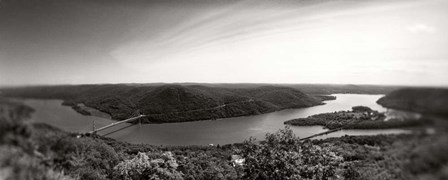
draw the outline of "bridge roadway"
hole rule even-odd
[[[96,129],[92,131],[88,132],[88,134],[94,134],[98,132],[114,126],[124,123],[130,122],[146,116],[147,115],[140,115],[135,117],[134,117],[124,120],[118,122],[112,123],[106,126]]]
[[[309,139],[320,136],[325,135],[339,131],[347,128],[350,125],[345,125],[345,126],[335,129],[326,131],[321,133],[315,134],[314,135],[303,138],[300,139],[300,141]],[[349,123],[353,123],[356,124],[361,122],[362,121],[354,122],[353,120]]]
[[[309,137],[299,139],[299,141],[301,141],[309,139],[320,136],[329,134],[335,132],[342,130],[344,128],[336,128],[338,129],[330,130],[326,131],[321,133],[315,134],[311,136],[307,136]]]

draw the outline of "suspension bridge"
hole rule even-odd
[[[146,115],[141,115],[134,117],[120,121],[113,123],[110,124],[100,128],[96,129],[94,124],[93,126],[93,130],[87,133],[88,134],[95,134],[106,129],[116,126],[120,124],[131,122],[137,120],[139,120],[139,124],[141,124],[141,119],[142,117],[146,117]]]

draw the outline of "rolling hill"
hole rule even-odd
[[[284,109],[308,107],[323,104],[321,99],[306,94],[296,89],[285,87],[264,86],[258,87],[238,88],[213,87],[198,85],[189,85],[169,84],[149,86],[143,86],[128,84],[116,84],[112,85],[85,85],[63,86],[47,86],[16,88],[8,88],[2,90],[2,95],[12,97],[51,99],[64,99],[64,105],[68,105],[73,107],[81,103],[107,113],[114,119],[120,120],[132,117],[141,114],[149,115],[142,121],[145,123],[158,123],[191,121],[213,119],[260,114]]]

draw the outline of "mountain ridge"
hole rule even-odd
[[[296,89],[285,87],[267,86],[248,88],[237,88],[211,87],[196,85],[167,84],[159,86],[140,86],[118,85],[84,85],[78,86],[36,87],[20,88],[3,90],[3,95],[8,96],[30,98],[55,99],[60,99],[64,100],[64,104],[74,107],[78,104],[82,103],[87,106],[91,107],[110,114],[113,119],[120,120],[129,118],[141,114],[148,115],[142,119],[143,123],[159,123],[192,121],[224,118],[242,116],[261,114],[291,108],[300,108],[313,106],[323,104],[321,99],[306,94]]]

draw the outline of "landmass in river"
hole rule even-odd
[[[156,123],[179,122],[214,119],[241,116],[253,115],[271,112],[291,108],[298,108],[314,106],[323,104],[323,100],[331,99],[332,97],[321,96],[315,97],[304,93],[296,89],[285,87],[266,86],[249,88],[235,88],[211,87],[196,85],[176,85],[176,84],[156,86],[144,86],[120,84],[114,85],[95,85],[32,87],[7,89],[3,90],[3,95],[8,96],[31,98],[41,98],[48,99],[55,98],[64,100],[63,104],[71,106],[80,113],[88,115],[88,112],[79,107],[81,103],[88,106],[110,114],[113,119],[122,120],[143,114],[147,116],[142,119],[142,123]]]
[[[310,116],[306,118],[299,118],[290,120],[283,123],[296,126],[314,126],[319,125],[332,130],[337,129],[376,129],[399,128],[421,126],[432,123],[427,119],[386,119],[386,115],[377,111],[373,110],[368,107],[362,106],[354,106],[351,111],[343,111],[328,113],[324,113]]]

